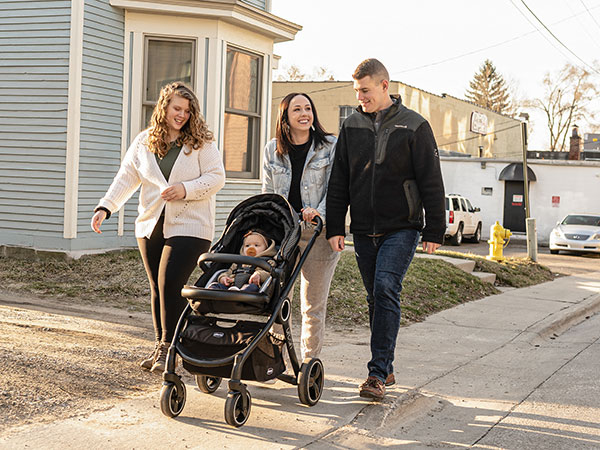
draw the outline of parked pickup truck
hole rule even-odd
[[[457,246],[461,244],[463,239],[467,239],[471,242],[478,243],[481,238],[482,223],[480,215],[480,208],[474,207],[468,199],[458,194],[448,194],[445,199],[446,213],[446,227],[445,238],[449,240],[451,244]]]

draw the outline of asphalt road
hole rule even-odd
[[[538,262],[547,267],[555,273],[559,273],[565,275],[570,275],[583,274],[600,270],[600,254],[595,254],[589,253],[583,254],[562,252],[557,255],[551,255],[548,247],[538,247]],[[440,248],[442,250],[455,251],[463,253],[472,253],[478,255],[487,255],[489,252],[489,245],[486,241],[482,241],[478,244],[464,243],[459,246],[445,245]],[[525,241],[511,241],[504,250],[504,255],[512,257],[527,257],[527,249]]]

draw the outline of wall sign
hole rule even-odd
[[[552,207],[557,208],[560,206],[560,196],[552,196]]]
[[[470,126],[470,131],[481,134],[486,134],[488,131],[488,120],[487,116],[479,112],[473,111],[471,115]]]
[[[523,204],[523,195],[519,194],[513,194],[512,202],[512,206],[522,206]]]

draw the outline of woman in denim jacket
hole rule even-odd
[[[291,93],[284,97],[279,106],[276,128],[276,138],[270,141],[266,146],[264,154],[262,192],[267,193],[277,193],[288,199],[293,208],[301,215],[304,221],[300,247],[303,252],[312,234],[310,223],[318,214],[324,221],[327,186],[334,158],[336,138],[324,130],[318,120],[317,113],[313,103],[309,96],[303,93]],[[318,357],[321,351],[324,332],[328,292],[340,253],[332,251],[323,231],[317,239],[301,271],[301,306],[302,320],[301,351],[302,359]]]

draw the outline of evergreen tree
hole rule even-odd
[[[511,106],[510,95],[505,81],[501,75],[497,72],[496,68],[491,61],[486,59],[474,76],[466,93],[466,98],[478,105],[499,113],[505,113],[509,111]]]

